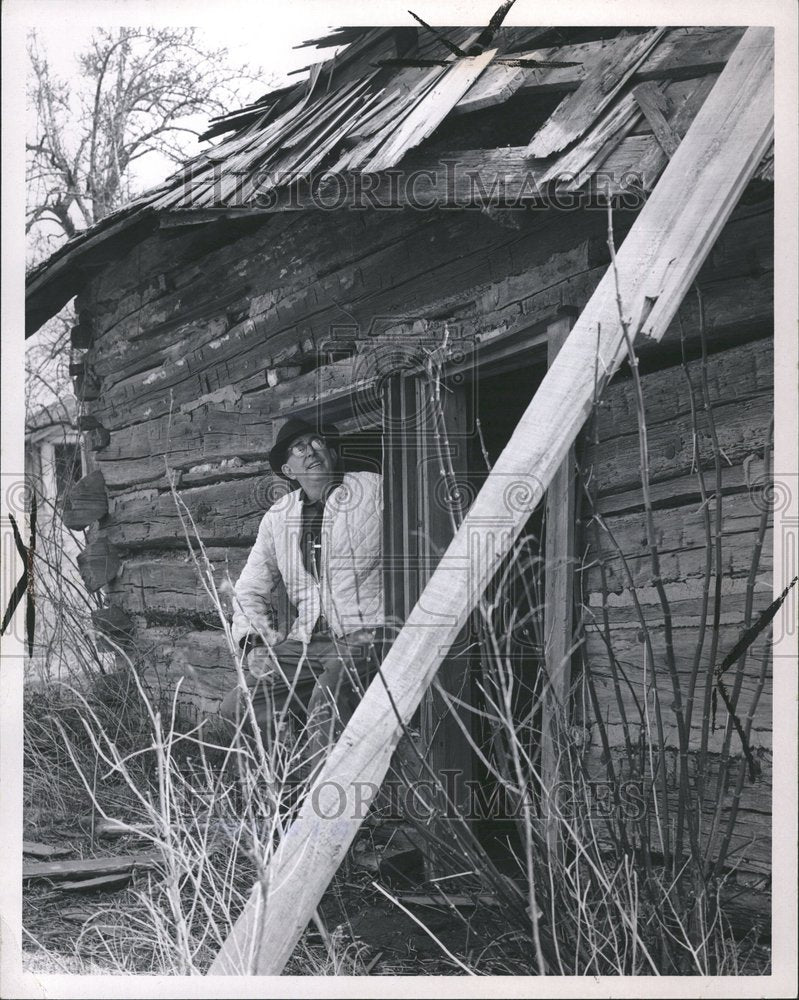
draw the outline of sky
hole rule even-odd
[[[407,9],[410,5],[432,23],[445,24],[487,23],[500,0],[418,0],[413,5],[404,0],[291,0],[217,0],[85,0],[4,0],[4,11],[12,10],[30,28],[34,28],[55,74],[68,81],[77,74],[76,54],[85,48],[93,30],[96,26],[189,25],[197,28],[200,41],[209,48],[227,47],[230,66],[246,64],[264,69],[264,85],[254,82],[251,87],[242,89],[240,106],[271,89],[303,78],[286,74],[332,56],[334,49],[294,48],[304,41],[322,36],[341,25],[374,24],[414,24]],[[133,186],[141,191],[158,184],[175,170],[167,158],[155,154],[138,161]],[[542,0],[517,0],[518,13],[512,10],[505,23],[529,23],[544,14]],[[181,123],[202,131],[207,121],[201,116]]]
[[[335,14],[335,4],[324,11],[312,3],[304,13],[299,3],[301,16],[267,22],[264,14],[272,5],[251,6],[246,18],[210,16],[217,4],[207,4],[196,9],[187,23],[181,4],[176,5],[174,18],[162,15],[158,20],[164,24],[191,24],[197,28],[199,44],[208,49],[228,48],[228,66],[248,65],[263,70],[262,82],[243,83],[240,95],[240,106],[276,87],[303,78],[287,74],[331,55],[334,49],[293,48],[305,40],[323,35],[329,31],[331,12]],[[74,80],[78,71],[77,54],[85,49],[95,26],[132,25],[155,23],[147,4],[129,4],[106,0],[104,9],[87,0],[47,0],[43,3],[30,4],[32,26],[36,31],[40,46],[45,50],[54,74],[67,81]],[[167,158],[154,154],[139,161],[134,183],[141,189],[156,185],[175,169]],[[206,120],[202,115],[180,123],[199,130],[205,129]]]

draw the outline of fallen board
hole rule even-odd
[[[61,882],[58,887],[63,891],[92,891],[98,889],[103,889],[121,887],[125,885],[130,879],[132,875],[132,870],[116,874],[100,876],[84,880]]]
[[[29,862],[23,864],[22,875],[23,880],[44,879],[68,879],[81,876],[94,877],[129,872],[136,868],[153,868],[163,863],[163,855],[159,852],[153,852],[111,857],[49,862]]]
[[[29,855],[41,858],[50,858],[68,855],[72,852],[72,848],[63,846],[59,847],[30,841],[23,841],[23,854]]]

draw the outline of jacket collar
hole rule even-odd
[[[337,471],[329,484],[326,488],[323,496],[321,499],[324,504],[328,500],[332,492],[340,486],[344,479],[345,473]],[[299,495],[299,499],[302,506],[308,506],[318,501],[311,501],[301,486],[298,491]]]

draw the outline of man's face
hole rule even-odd
[[[304,433],[293,439],[287,450],[286,460],[282,467],[282,471],[288,478],[298,481],[307,492],[316,492],[327,484],[331,479],[335,468],[336,458],[336,451],[329,447],[322,435],[314,433]]]

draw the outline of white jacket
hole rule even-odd
[[[296,490],[279,499],[267,512],[260,523],[257,538],[235,587],[233,633],[236,641],[262,627],[271,606],[275,587],[282,576],[289,599],[297,610],[297,617],[288,635],[278,637],[303,640],[310,636],[320,614],[324,614],[333,632],[339,637],[365,627],[384,625],[382,547],[382,477],[372,472],[353,472],[344,474],[342,481],[329,495],[325,504],[322,524],[319,584],[305,568],[300,547],[303,507],[301,490]]]

